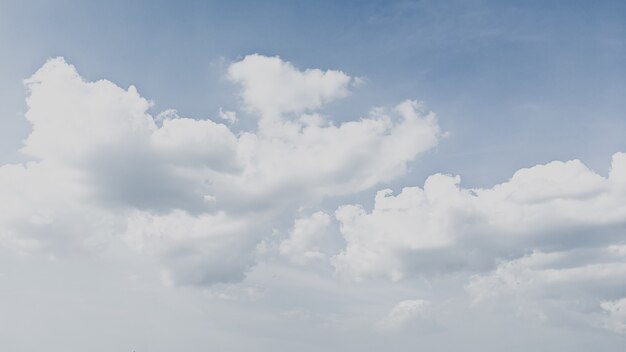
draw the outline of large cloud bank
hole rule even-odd
[[[347,246],[330,260],[339,274],[355,280],[383,277],[396,281],[415,276],[429,278],[445,275],[461,275],[466,281],[464,292],[471,305],[556,324],[602,327],[620,333],[625,332],[624,302],[626,295],[626,153],[615,153],[612,158],[611,168],[607,177],[600,176],[577,160],[550,163],[519,170],[508,181],[487,189],[464,189],[460,187],[460,177],[438,174],[428,178],[423,187],[406,187],[396,196],[388,189],[377,192],[373,210],[367,212],[362,205],[344,205],[335,214]]]
[[[487,307],[558,324],[587,324],[620,334],[626,331],[626,153],[614,153],[608,174],[598,174],[577,160],[552,162],[519,170],[507,181],[485,189],[462,188],[460,176],[438,174],[430,176],[421,187],[407,187],[397,192],[385,188],[376,193],[373,204],[346,204],[334,209],[324,208],[325,200],[371,190],[405,175],[409,164],[422,153],[435,147],[443,135],[435,116],[416,101],[406,100],[391,108],[372,107],[369,116],[341,123],[323,113],[325,104],[348,96],[360,80],[338,70],[301,69],[277,57],[250,55],[228,66],[227,77],[239,89],[240,111],[257,120],[253,130],[237,130],[237,114],[221,110],[215,120],[180,117],[173,109],[151,116],[151,102],[142,97],[134,87],[123,89],[108,81],[87,82],[62,58],[51,59],[25,82],[28,90],[26,118],[33,127],[21,150],[33,161],[0,166],[0,245],[19,252],[58,256],[103,250],[115,239],[157,262],[171,285],[209,285],[244,280],[251,267],[270,256],[273,262],[315,272],[346,282],[377,280],[399,283],[417,278],[436,281],[448,276],[460,281],[454,304],[431,297],[408,297],[394,303],[375,325],[379,331],[386,332],[422,324],[462,301],[469,307]]]
[[[171,110],[154,117],[148,113],[151,104],[132,86],[125,90],[106,80],[88,82],[81,78],[76,69],[61,58],[51,59],[25,82],[29,91],[26,118],[33,125],[22,151],[34,159],[30,163],[4,166],[0,169],[0,232],[2,243],[19,251],[41,251],[55,255],[69,251],[93,250],[105,246],[110,236],[122,236],[132,247],[160,259],[169,281],[175,284],[208,284],[241,279],[252,260],[251,254],[258,243],[271,232],[273,224],[291,215],[294,207],[314,206],[325,197],[356,193],[404,174],[408,163],[421,153],[436,145],[441,134],[434,115],[424,111],[416,101],[406,101],[391,109],[375,109],[370,116],[339,124],[316,112],[326,103],[347,95],[356,80],[339,71],[300,70],[276,57],[250,55],[228,67],[228,77],[241,88],[241,96],[246,108],[258,119],[258,129],[236,133],[223,123],[181,117]]]
[[[534,250],[565,251],[579,248],[602,247],[624,239],[623,232],[626,221],[626,153],[616,153],[608,177],[602,177],[589,169],[579,161],[554,162],[517,171],[509,181],[487,189],[463,189],[459,187],[460,177],[439,174],[428,177],[423,187],[406,187],[395,197],[389,189],[377,192],[373,211],[368,212],[360,205],[347,205],[339,208],[335,213],[347,242],[347,248],[333,260],[340,272],[358,278],[382,274],[393,280],[402,278],[408,273],[430,270],[479,269],[493,266],[496,259],[522,256]]]

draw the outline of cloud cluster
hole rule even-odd
[[[603,328],[624,334],[624,317],[621,305],[626,296],[626,251],[624,245],[612,245],[605,247],[553,252],[543,252],[537,251],[520,258],[501,262],[493,271],[472,277],[465,286],[474,306],[489,309],[495,309],[515,316],[562,325]]]
[[[310,261],[323,260],[327,259],[327,253],[320,247],[324,244],[329,242],[326,237],[329,232],[329,228],[331,220],[330,216],[323,212],[317,212],[308,217],[296,219],[288,237],[281,242],[279,246],[279,250],[282,255],[286,256],[295,263],[300,264],[305,264]]]
[[[3,244],[21,251],[42,251],[56,255],[63,251],[102,248],[111,237],[119,236],[133,247],[158,259],[172,284],[203,284],[239,280],[250,263],[252,250],[277,224],[291,219],[294,207],[314,206],[325,197],[355,193],[400,176],[416,156],[436,145],[441,135],[435,116],[425,111],[417,102],[407,101],[391,109],[373,109],[371,115],[358,120],[336,124],[318,111],[325,103],[346,96],[355,80],[340,71],[300,70],[276,57],[250,55],[230,65],[227,75],[240,87],[244,107],[258,118],[258,129],[236,133],[228,126],[219,122],[182,117],[172,109],[153,117],[148,111],[152,105],[132,86],[125,90],[106,80],[86,82],[72,66],[61,58],[51,59],[25,82],[29,92],[26,117],[33,127],[21,151],[34,159],[27,164],[5,165],[0,170],[0,234]],[[218,119],[234,125],[237,121],[236,113],[220,111]],[[300,248],[295,241],[284,246],[287,253],[296,253]],[[296,230],[295,235],[306,241],[306,230]]]
[[[565,250],[606,245],[622,240],[626,216],[626,153],[616,153],[608,177],[601,177],[577,160],[562,162],[557,161],[517,171],[509,181],[487,189],[464,189],[459,186],[460,177],[439,174],[428,177],[423,187],[406,187],[395,197],[389,189],[377,192],[373,211],[368,212],[360,205],[341,206],[335,213],[347,243],[346,249],[332,260],[339,272],[358,279],[370,276],[386,276],[395,281],[409,274],[435,270],[477,269],[493,267],[499,258],[517,258],[534,250]]]
[[[563,324],[588,324],[620,333],[626,333],[626,153],[614,153],[608,175],[599,175],[577,160],[538,165],[516,171],[509,180],[490,188],[462,189],[459,176],[432,174],[421,187],[406,187],[397,194],[387,188],[376,193],[372,210],[359,203],[326,210],[324,199],[356,194],[401,177],[412,160],[437,145],[442,135],[435,115],[411,99],[390,108],[373,108],[367,117],[338,124],[321,111],[325,104],[346,96],[359,80],[339,71],[301,70],[277,57],[251,55],[229,65],[228,78],[239,87],[243,109],[258,120],[254,129],[239,131],[237,112],[220,110],[214,120],[182,117],[173,109],[150,115],[151,102],[140,96],[134,87],[123,89],[106,80],[87,82],[63,58],[51,59],[25,82],[28,90],[26,118],[33,126],[22,150],[32,161],[0,166],[0,245],[16,251],[57,256],[103,249],[115,238],[161,264],[165,280],[172,285],[211,285],[242,280],[264,247],[268,264],[321,276],[333,271],[348,281],[441,279],[454,281],[453,304],[443,304],[436,294],[393,297],[393,308],[372,324],[380,331],[399,331],[409,326],[427,328],[435,309],[439,314],[465,298],[471,306],[510,312],[515,315]]]
[[[426,277],[461,274],[466,278],[465,290],[474,305],[508,314],[564,325],[596,326],[624,333],[623,303],[626,296],[626,250],[624,246],[626,231],[626,153],[615,153],[607,177],[600,176],[579,161],[555,162],[519,170],[508,181],[487,189],[464,189],[460,187],[460,177],[437,174],[428,178],[423,187],[406,187],[395,197],[390,189],[377,192],[374,208],[369,212],[361,205],[344,205],[335,212],[341,232],[347,243],[345,249],[330,259],[338,274],[356,280],[383,276],[395,282],[408,277]]]

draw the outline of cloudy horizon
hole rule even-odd
[[[626,92],[626,6],[608,1],[593,9],[574,2],[565,8],[534,4],[517,5],[491,2],[367,2],[355,4],[270,2],[264,9],[245,1],[236,5],[198,2],[175,6],[168,2],[106,5],[65,2],[56,7],[46,2],[2,3],[0,44],[12,50],[0,64],[3,117],[0,150],[0,346],[13,351],[207,351],[346,351],[470,350],[620,351],[626,342]],[[67,23],[55,18],[63,12]]]

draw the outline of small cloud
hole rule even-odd
[[[321,251],[321,247],[324,242],[330,223],[330,216],[322,212],[316,212],[309,217],[296,219],[293,227],[289,233],[289,237],[281,242],[279,248],[281,254],[287,257],[293,262],[299,264],[304,264],[313,261],[321,261],[326,259],[326,255]]]
[[[162,124],[164,120],[165,121],[168,120],[172,120],[180,118],[176,109],[167,109],[157,114],[157,115],[154,119],[156,123]]]
[[[228,74],[229,79],[242,87],[241,97],[248,108],[261,114],[263,119],[276,119],[285,113],[299,113],[320,108],[323,104],[348,95],[348,89],[353,79],[342,71],[313,69],[300,70],[289,62],[282,60],[279,56],[271,57],[256,54],[246,56],[241,60],[229,65]]]
[[[229,124],[234,124],[238,122],[238,119],[236,115],[236,112],[232,111],[226,111],[221,108],[220,108],[218,114],[219,118],[225,121]]]

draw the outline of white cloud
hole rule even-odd
[[[496,269],[488,273],[474,276],[465,287],[475,306],[498,311],[526,319],[537,320],[560,325],[595,327],[600,327],[622,333],[626,331],[620,328],[623,321],[623,315],[620,309],[620,299],[626,296],[626,258],[624,249],[618,252],[614,246],[555,252],[534,252],[518,259],[501,262]]]
[[[295,122],[277,126],[275,131],[281,135],[268,137],[262,134],[244,133],[239,138],[239,156],[248,166],[241,178],[221,180],[223,189],[238,183],[238,189],[262,197],[268,197],[274,192],[274,200],[287,196],[284,192],[288,192],[299,197],[308,196],[333,196],[361,191],[381,182],[389,181],[405,173],[407,163],[416,158],[418,154],[431,148],[437,143],[440,133],[434,114],[420,114],[417,102],[405,102],[399,106],[409,108],[400,112],[395,109],[387,114],[378,113],[358,121],[345,122],[338,126],[330,123],[326,126],[304,125]]]
[[[89,190],[82,182],[83,176],[80,171],[73,170],[53,162],[36,163],[32,162],[24,165],[0,165],[0,240],[0,244],[19,252],[54,254],[69,254],[86,250],[99,250],[107,243],[110,235],[123,228],[123,222],[115,215],[88,202]]]
[[[339,273],[358,279],[370,276],[386,276],[396,281],[408,274],[442,270],[491,268],[499,257],[521,256],[535,249],[569,249],[592,245],[606,244],[618,240],[626,220],[626,190],[622,175],[626,159],[626,152],[613,155],[611,170],[608,177],[602,177],[584,166],[580,161],[556,162],[520,170],[508,181],[488,189],[463,189],[459,187],[460,178],[440,174],[429,177],[423,187],[406,187],[396,197],[388,190],[378,192],[373,210],[369,213],[360,205],[342,206],[335,212],[348,247],[332,260]]]
[[[358,120],[338,123],[316,111],[325,103],[346,95],[353,79],[339,71],[299,70],[279,59],[253,55],[231,65],[230,75],[236,72],[246,107],[261,120],[257,129],[235,133],[226,123],[182,117],[174,110],[166,110],[154,118],[147,112],[151,104],[132,87],[123,89],[108,81],[86,82],[62,59],[49,60],[26,84],[29,90],[27,118],[34,127],[22,150],[35,159],[25,164],[0,165],[0,245],[17,251],[57,256],[84,251],[99,251],[119,235],[129,247],[159,264],[168,282],[175,285],[206,285],[243,280],[263,247],[278,245],[260,256],[265,260],[279,253],[314,280],[341,291],[343,283],[332,283],[325,265],[303,267],[299,264],[331,263],[339,275],[358,280],[383,277],[395,280],[452,276],[457,281],[449,292],[458,306],[466,291],[475,306],[486,307],[535,319],[580,324],[588,320],[592,325],[623,333],[623,299],[626,295],[626,259],[622,238],[626,221],[626,153],[615,154],[607,177],[595,173],[579,161],[554,162],[517,171],[509,181],[484,189],[462,189],[459,176],[436,174],[426,180],[423,187],[407,187],[395,196],[391,190],[378,191],[372,211],[360,204],[340,206],[335,213],[346,247],[341,251],[332,217],[322,210],[294,220],[295,209],[318,209],[332,197],[353,195],[404,175],[410,162],[437,144],[442,135],[434,114],[415,101],[405,101],[392,108],[373,108],[369,115]],[[427,295],[400,289],[394,297],[377,297],[379,307],[404,297],[428,297],[424,300],[402,300],[380,321],[381,313],[369,310],[367,323],[388,332],[430,325],[433,305],[441,303],[434,290]],[[223,111],[215,118],[234,124],[237,114]],[[258,91],[264,83],[278,94],[266,99]],[[256,65],[271,67],[261,78],[254,77]],[[277,244],[274,233],[289,234]],[[299,311],[300,307],[285,307],[285,311]],[[343,320],[354,312],[342,311]],[[368,304],[364,293],[361,304]]]
[[[230,66],[228,74],[241,85],[245,105],[270,122],[256,130],[234,133],[226,124],[182,117],[174,110],[166,110],[154,118],[148,112],[151,104],[132,86],[125,90],[106,80],[87,82],[61,58],[50,60],[25,82],[29,92],[26,117],[33,127],[22,151],[36,159],[27,165],[7,165],[0,168],[0,194],[6,202],[0,220],[0,235],[3,244],[19,250],[42,250],[58,254],[65,248],[76,250],[103,247],[113,235],[121,235],[143,253],[156,257],[174,284],[207,284],[240,279],[252,261],[252,253],[257,243],[271,233],[273,223],[290,222],[294,207],[315,206],[324,198],[355,193],[403,175],[410,160],[436,145],[441,134],[434,114],[426,111],[416,102],[408,101],[391,110],[377,109],[367,118],[338,124],[314,112],[323,104],[346,95],[352,78],[338,71],[299,70],[278,58],[252,55]],[[274,114],[298,114],[305,111],[310,112],[290,120],[274,120]],[[221,111],[219,118],[230,123],[236,121],[236,113]]]
[[[559,325],[597,327],[623,332],[623,319],[620,300],[626,296],[626,251],[623,244],[626,227],[626,191],[624,174],[626,153],[615,153],[607,177],[600,176],[578,161],[554,162],[517,171],[508,181],[486,189],[464,189],[459,186],[460,177],[437,174],[428,178],[423,187],[406,187],[395,197],[390,189],[377,192],[374,207],[370,212],[360,205],[341,206],[335,213],[347,246],[330,261],[339,274],[358,281],[368,278],[385,277],[395,281],[408,277],[433,278],[433,274],[466,277],[466,290],[475,306],[484,312],[489,311]],[[463,295],[456,293],[457,299]]]
[[[322,246],[328,242],[327,234],[331,219],[328,214],[321,212],[316,212],[309,217],[296,219],[293,227],[289,233],[289,237],[281,242],[279,246],[279,250],[281,254],[286,256],[295,263],[300,264],[304,264],[310,261],[325,260],[327,255],[322,251]]]
[[[238,168],[237,161],[237,137],[224,125],[208,120],[198,120],[187,118],[164,119],[161,127],[151,135],[151,143],[156,153],[170,162],[193,167],[208,167],[220,171],[232,170]]]
[[[255,55],[234,64],[246,109],[261,121],[256,129],[235,132],[236,112],[220,110],[214,121],[182,117],[172,108],[152,117],[148,112],[151,104],[132,87],[125,90],[106,80],[87,82],[63,59],[52,59],[25,82],[29,91],[27,118],[34,128],[22,149],[33,161],[0,167],[0,245],[16,252],[56,258],[82,252],[103,253],[154,269],[171,285],[212,286],[205,290],[172,290],[184,300],[195,295],[196,301],[186,304],[195,315],[197,302],[220,301],[206,309],[222,325],[225,316],[239,330],[242,316],[252,318],[247,331],[263,334],[279,326],[347,336],[367,336],[364,346],[390,337],[438,340],[442,331],[473,335],[468,326],[523,321],[530,327],[538,321],[556,326],[590,326],[625,334],[626,260],[626,153],[615,153],[607,176],[597,174],[579,161],[555,162],[519,170],[506,182],[484,189],[464,189],[459,176],[437,174],[428,178],[422,187],[406,187],[396,194],[387,189],[376,193],[373,209],[360,204],[340,206],[332,216],[329,204],[401,177],[414,159],[437,144],[442,135],[435,115],[411,99],[389,108],[376,108],[359,120],[340,123],[318,111],[325,103],[344,96],[356,80],[338,71],[300,70],[279,59]],[[260,80],[249,66],[274,66]],[[264,83],[278,94],[265,100],[259,91]],[[337,280],[334,273],[360,282]]]
[[[230,111],[224,110],[220,107],[218,115],[222,120],[224,120],[230,124],[238,123],[238,119],[235,111]]]
[[[262,119],[277,119],[284,113],[299,113],[320,108],[324,104],[347,95],[349,86],[354,79],[340,71],[330,70],[324,71],[316,69],[299,70],[290,63],[282,60],[278,57],[270,57],[254,54],[245,57],[228,68],[228,77],[234,82],[242,86],[241,97],[248,108],[261,114]]]
[[[61,58],[50,60],[31,77],[25,81],[30,94],[27,99],[28,110],[25,116],[32,126],[32,131],[28,137],[22,151],[31,156],[47,160],[77,161],[98,149],[133,143],[141,144],[156,128],[152,118],[146,112],[150,105],[148,101],[140,96],[133,85],[125,90],[106,80],[91,82],[84,81],[73,66],[68,64]]]
[[[241,280],[251,261],[250,253],[263,233],[255,233],[251,225],[255,223],[249,219],[228,217],[225,213],[192,215],[179,210],[175,210],[167,214],[154,214],[147,212],[134,212],[128,216],[128,223],[124,236],[128,244],[142,253],[157,256],[165,270],[166,282],[173,284],[200,285]]]

